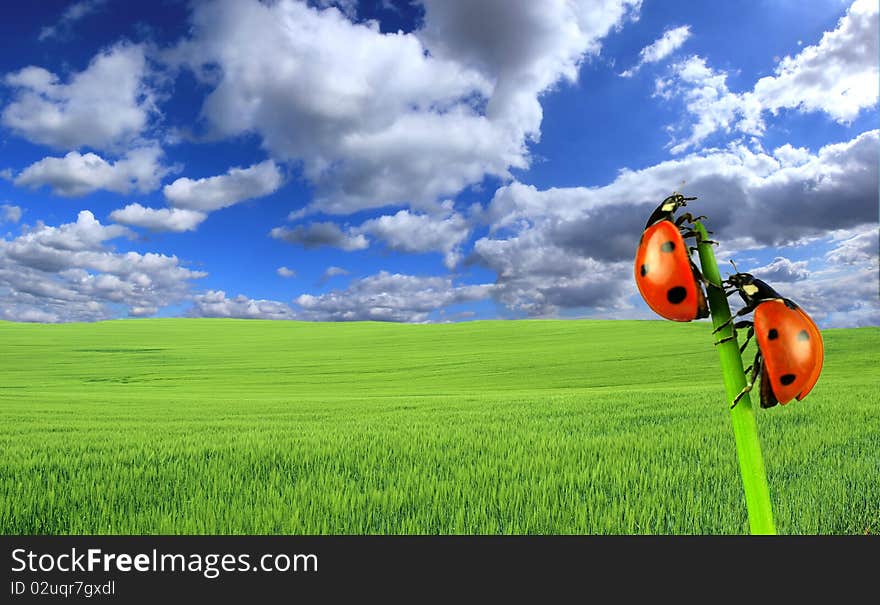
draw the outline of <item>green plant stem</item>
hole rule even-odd
[[[768,484],[757,431],[755,411],[747,393],[730,412],[745,496],[751,534],[775,534]],[[707,282],[719,287],[707,286],[707,296],[714,329],[730,320],[731,314],[727,299],[721,287],[721,277],[711,244],[707,243],[708,235],[704,227],[699,221],[694,225],[699,235],[698,251],[703,275]],[[728,407],[747,383],[736,337],[717,346],[722,370]],[[713,336],[716,341],[733,335],[732,325],[728,325]]]

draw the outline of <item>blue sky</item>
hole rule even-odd
[[[622,0],[604,2],[467,0],[267,2],[245,1],[130,3],[113,0],[42,2],[10,7],[0,31],[8,44],[0,65],[0,319],[49,322],[161,316],[190,316],[330,320],[449,321],[480,318],[555,317],[654,318],[634,288],[632,263],[639,234],[652,207],[676,189],[699,197],[692,210],[708,216],[723,259],[731,258],[804,306],[824,326],[880,325],[878,294],[878,19],[876,2],[770,0],[717,3]]]

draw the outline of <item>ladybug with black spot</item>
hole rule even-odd
[[[734,323],[734,330],[748,327],[747,339],[739,351],[743,352],[753,336],[757,338],[758,349],[753,363],[745,372],[751,371],[750,381],[734,400],[731,407],[735,406],[744,395],[751,391],[760,375],[760,402],[762,408],[769,408],[777,404],[785,405],[794,399],[800,401],[809,393],[818,381],[824,359],[824,345],[820,331],[810,316],[800,307],[789,299],[783,297],[765,282],[747,273],[737,272],[724,281],[724,286],[733,288],[726,295],[738,293],[746,305],[733,317],[739,317],[754,311],[753,321],[742,321]],[[732,322],[732,319],[717,328],[715,332]],[[719,341],[731,340],[732,336]]]
[[[685,322],[708,317],[709,311],[702,283],[703,279],[699,270],[693,262],[685,238],[700,237],[694,230],[682,227],[686,221],[691,223],[704,217],[695,218],[688,212],[676,218],[674,212],[696,198],[674,194],[665,199],[650,216],[640,240],[635,261],[635,279],[641,295],[651,309],[659,315],[669,320]]]

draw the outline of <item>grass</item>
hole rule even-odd
[[[5,534],[119,533],[124,534],[608,533],[625,534],[749,533],[742,487],[718,362],[707,323],[679,324],[656,321],[523,321],[422,325],[365,323],[333,324],[223,320],[153,319],[58,325],[0,324],[0,530]],[[826,364],[818,385],[806,400],[756,413],[779,533],[880,533],[880,399],[877,388],[879,329],[825,330]]]

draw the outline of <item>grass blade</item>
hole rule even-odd
[[[775,534],[768,484],[757,431],[755,411],[747,393],[730,412],[745,496],[751,534]],[[707,295],[714,329],[730,320],[731,314],[727,299],[721,288],[721,277],[713,251],[705,228],[699,221],[694,225],[700,237],[698,251],[703,275],[707,281],[719,287],[707,287]],[[741,356],[736,337],[717,346],[721,365],[728,406],[747,384]],[[713,336],[718,340],[733,335],[732,325],[728,325]]]

